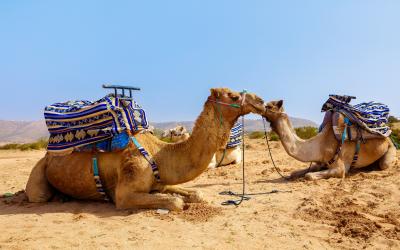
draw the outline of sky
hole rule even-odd
[[[245,89],[258,95],[267,101],[282,98],[288,115],[309,119],[319,123],[322,119],[321,106],[330,94],[345,94],[357,96],[356,102],[376,101],[388,104],[393,115],[400,117],[400,1],[336,0],[316,1],[244,1],[227,0],[177,1],[72,1],[27,1],[1,0],[0,8],[0,120],[42,120],[44,107],[53,103],[79,99],[98,100],[109,92],[101,88],[103,83],[137,86],[143,89],[133,96],[145,109],[151,122],[194,120],[199,115],[211,87],[227,87],[239,91]]]

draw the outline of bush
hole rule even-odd
[[[392,132],[391,137],[395,144],[398,144],[395,146],[399,148],[400,146],[400,129],[393,129]]]
[[[265,138],[265,133],[262,131],[254,131],[249,134],[249,139],[261,139]]]
[[[27,150],[37,150],[42,149],[47,147],[48,141],[44,139],[41,139],[37,141],[32,143],[20,144],[14,144],[16,143],[11,144],[7,144],[0,147],[0,150],[7,150],[16,149],[24,151]]]
[[[164,131],[160,129],[156,128],[154,128],[154,132],[153,132],[156,137],[161,138],[163,133],[164,133]]]
[[[318,133],[318,129],[314,127],[308,126],[304,127],[295,128],[296,135],[298,136],[302,139],[309,139],[317,135]]]
[[[400,122],[400,120],[393,116],[389,116],[388,122],[391,123],[393,123]]]
[[[269,139],[271,141],[278,141],[280,140],[279,135],[272,131],[268,133]]]
[[[249,134],[249,139],[263,139],[265,138],[265,134],[264,131],[254,131]],[[279,141],[279,137],[275,132],[271,131],[267,133],[269,141]]]

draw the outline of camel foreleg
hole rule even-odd
[[[319,171],[323,168],[326,167],[326,164],[322,163],[312,163],[312,165],[311,166],[300,170],[294,171],[291,173],[290,178],[292,179],[296,179],[302,177],[308,173],[311,172],[315,172]]]
[[[166,209],[170,210],[179,211],[183,209],[184,203],[182,199],[178,197],[174,197],[170,195],[157,193],[153,194],[133,192],[129,187],[121,186],[117,187],[116,191],[115,200],[115,204],[118,209]]]
[[[163,193],[177,194],[183,196],[186,203],[200,203],[205,202],[202,192],[199,191],[194,189],[184,188],[179,186],[173,185],[167,185],[161,190],[159,190]]]
[[[310,180],[327,179],[332,177],[345,179],[344,178],[346,174],[347,174],[349,170],[349,166],[346,165],[340,157],[336,162],[329,166],[329,169],[317,172],[312,173],[308,173],[305,175],[306,179]]]

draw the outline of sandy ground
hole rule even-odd
[[[117,211],[112,204],[95,202],[73,201],[64,202],[55,201],[44,204],[30,204],[19,200],[23,195],[12,198],[0,198],[0,248],[9,249],[64,249],[72,248],[95,249],[102,248],[131,249],[224,249],[228,248],[241,249],[384,249],[400,249],[400,161],[391,169],[384,171],[371,167],[362,171],[353,171],[341,187],[337,178],[312,182],[301,179],[288,182],[278,177],[267,157],[265,141],[259,140],[249,140],[246,149],[246,163],[247,191],[252,193],[278,190],[283,192],[255,196],[238,207],[230,206],[220,206],[221,202],[229,198],[218,193],[225,190],[241,191],[241,169],[239,165],[232,165],[214,170],[209,170],[199,177],[183,186],[196,188],[202,191],[208,201],[208,205],[192,205],[184,212],[161,215],[152,210]],[[31,169],[38,160],[44,155],[44,151],[0,151],[0,193],[16,192],[24,188]],[[279,143],[275,142],[271,145],[277,163],[285,174],[307,165],[289,158]]]

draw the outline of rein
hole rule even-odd
[[[286,176],[282,174],[279,168],[277,167],[275,162],[273,158],[271,148],[269,143],[267,131],[266,126],[266,118],[263,118],[264,133],[267,144],[268,149],[270,158],[272,163],[275,170],[281,177],[287,181],[291,180],[291,178]],[[308,168],[307,173],[310,172],[312,164],[312,162],[310,162],[310,164]]]

